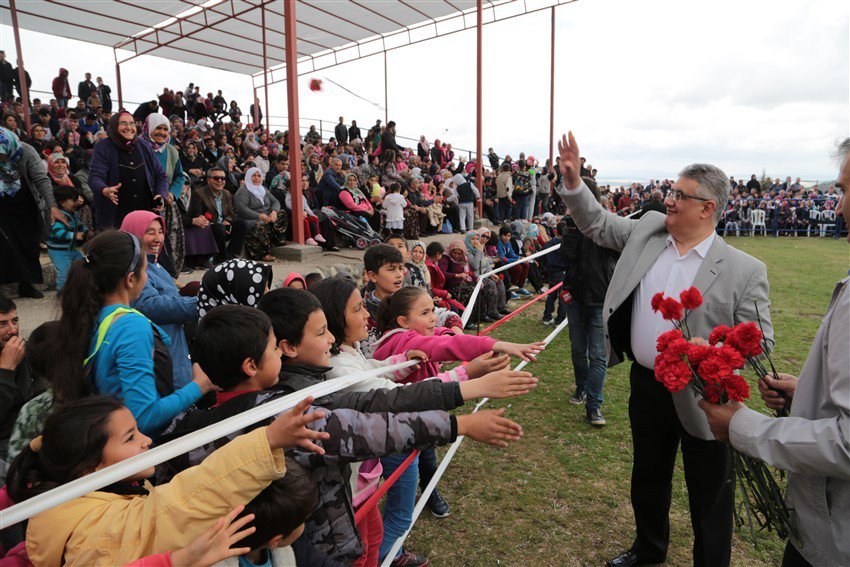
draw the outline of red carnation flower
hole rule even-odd
[[[715,345],[721,342],[724,342],[731,329],[729,326],[721,325],[714,328],[709,337],[709,342],[711,345]]]
[[[749,386],[746,381],[741,375],[733,374],[730,378],[725,381],[723,385],[727,395],[727,399],[731,401],[736,401],[740,402],[749,398],[750,390]]]
[[[651,307],[654,312],[658,311],[662,302],[664,298],[663,292],[658,292],[652,297],[651,302]]]
[[[738,369],[743,368],[745,361],[741,353],[732,346],[727,343],[722,346],[714,350],[720,358],[733,369]]]
[[[741,355],[748,358],[760,355],[763,351],[762,346],[763,334],[755,322],[748,322],[737,325],[733,328],[728,335],[727,341],[739,351]]]
[[[212,221],[213,217],[212,217],[211,213],[208,212],[204,214],[204,216],[208,221]]]
[[[657,339],[657,350],[659,353],[664,352],[671,343],[676,340],[683,340],[683,335],[681,331],[677,329],[673,329],[661,334]]]
[[[719,383],[729,376],[733,373],[733,369],[723,358],[715,354],[712,354],[699,364],[698,371],[699,376],[707,383]]]
[[[681,302],[685,309],[691,310],[697,308],[703,303],[703,299],[701,293],[696,287],[693,286],[688,289],[681,292],[680,297]]]
[[[677,392],[683,390],[689,383],[692,377],[692,373],[688,367],[683,361],[661,356],[656,358],[655,369],[655,376],[657,381],[661,382],[668,391],[673,392]]]
[[[683,305],[673,298],[665,298],[660,302],[659,310],[665,320],[681,320],[683,313]]]
[[[311,79],[309,83],[309,86],[310,90],[315,92],[317,91],[321,91],[322,87],[321,88],[322,81],[318,79]]]
[[[700,345],[692,344],[688,352],[688,360],[692,368],[696,368],[713,353],[714,349],[708,345]]]

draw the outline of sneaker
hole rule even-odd
[[[508,296],[508,300],[515,300],[520,299],[520,295],[519,295],[515,292],[512,291]]]
[[[522,296],[528,297],[532,295],[533,295],[530,291],[524,288],[520,289],[515,293],[517,293]]]
[[[325,243],[326,241],[326,240],[321,234],[317,234],[314,238],[314,240],[320,243]]]
[[[599,408],[587,411],[587,419],[590,424],[594,426],[600,427],[606,425],[607,422]]]
[[[553,324],[553,320],[550,316],[550,318],[546,318],[542,319],[542,323],[545,325],[549,326]]]
[[[547,292],[549,288],[547,286],[543,286],[538,292],[540,294]]]
[[[401,554],[393,560],[391,564],[392,567],[427,567],[429,564],[427,557],[421,557],[403,548]]]
[[[504,308],[498,310],[498,314],[502,316],[506,316],[511,314],[512,312],[511,310]]]
[[[309,238],[305,240],[305,244],[307,245],[314,246],[318,246],[318,245],[317,241],[312,238]]]
[[[577,390],[574,393],[569,399],[569,402],[576,405],[580,405],[584,403],[587,397],[586,392]]]
[[[427,504],[433,515],[438,518],[443,518],[450,515],[450,507],[446,501],[436,489],[432,493],[427,502]]]

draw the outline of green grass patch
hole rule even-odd
[[[600,565],[631,545],[634,535],[634,521],[629,497],[632,456],[627,410],[629,389],[627,363],[609,370],[604,391],[607,427],[595,430],[584,422],[584,407],[567,403],[574,385],[567,330],[563,331],[538,360],[527,368],[542,380],[535,392],[520,399],[491,401],[487,408],[507,407],[507,415],[521,424],[526,432],[522,441],[501,451],[466,440],[438,486],[452,507],[452,516],[438,521],[425,510],[405,546],[428,556],[434,565],[506,565],[510,566],[575,565]],[[834,239],[776,238],[727,238],[729,243],[767,263],[776,339],[775,361],[781,371],[798,374],[829,301],[835,282],[846,276],[850,257],[847,243]],[[692,534],[681,457],[674,478],[671,518],[671,542],[667,565],[691,565]],[[774,534],[759,534],[758,549],[754,548],[745,530],[735,530],[732,565],[779,565],[784,545]],[[495,332],[499,339],[521,342],[543,339],[552,329],[541,324],[542,304],[531,308]],[[766,412],[755,390],[749,405]]]

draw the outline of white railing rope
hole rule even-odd
[[[428,500],[458,449],[465,436],[458,436],[456,440],[449,448],[428,485],[423,491],[415,506],[410,527],[405,532],[395,543],[385,558],[382,567],[389,567],[394,559],[401,549],[404,542],[411,532],[417,520],[427,504]],[[547,346],[568,324],[568,319],[566,317],[543,341]],[[483,398],[475,407],[471,413],[477,412],[482,406],[488,402],[490,398]],[[522,361],[516,366],[515,370],[520,371],[530,363]]]
[[[464,328],[469,321],[472,315],[474,305],[484,280],[491,276],[511,268],[522,263],[528,262],[539,257],[543,256],[560,249],[558,246],[552,246],[508,264],[494,269],[479,276],[478,280],[464,310],[461,318]]]
[[[263,420],[289,410],[302,400],[310,396],[318,399],[365,380],[417,364],[416,359],[363,372],[344,378],[332,379],[285,396],[176,439],[96,472],[70,482],[3,510],[0,514],[0,530],[64,503],[129,477],[138,472],[159,464]]]

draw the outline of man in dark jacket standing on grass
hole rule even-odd
[[[619,256],[618,252],[599,246],[580,232],[570,217],[568,219],[561,246],[561,252],[566,268],[564,287],[573,296],[567,305],[572,362],[575,376],[576,389],[569,401],[577,405],[585,403],[587,421],[598,428],[607,424],[601,410],[603,399],[603,387],[607,371],[606,340],[603,318],[603,306],[607,290]],[[588,176],[582,179],[599,202],[600,196],[596,182]]]

